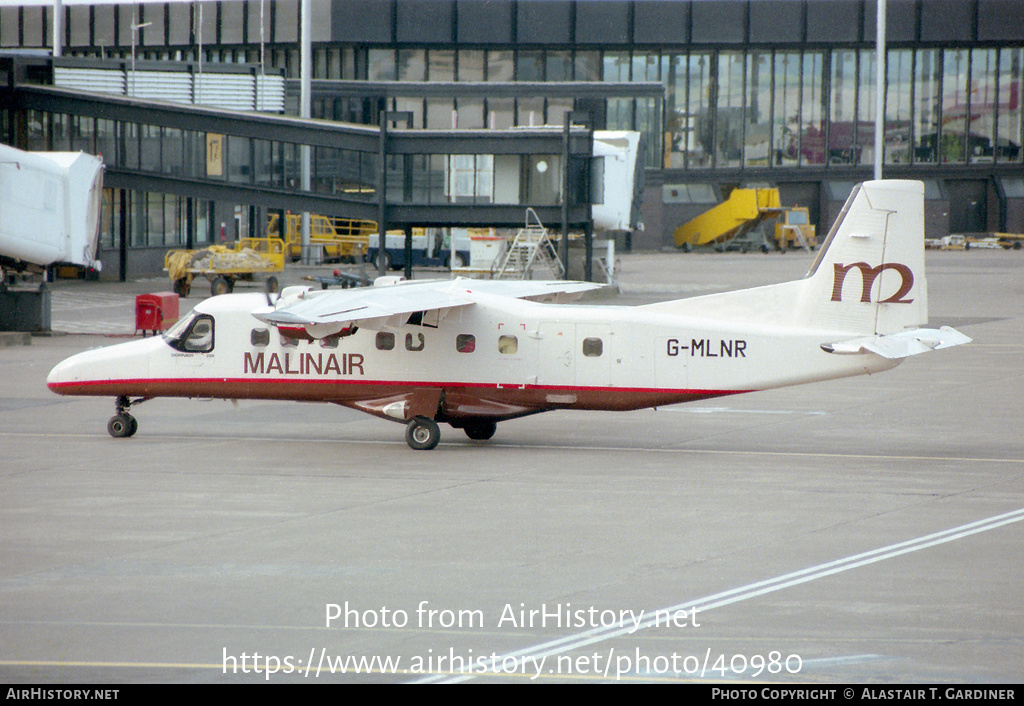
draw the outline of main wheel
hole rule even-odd
[[[114,415],[109,421],[107,426],[108,432],[112,437],[119,438],[126,438],[131,436],[138,430],[138,423],[132,416],[126,413]]]
[[[477,421],[467,422],[464,427],[467,437],[473,440],[487,440],[493,437],[496,431],[496,422],[488,420],[479,420]]]
[[[211,285],[211,295],[216,296],[230,293],[232,289],[230,281],[227,278],[220,276],[213,278]]]
[[[409,421],[406,428],[405,437],[407,442],[410,447],[416,450],[429,450],[434,448],[438,445],[440,438],[440,429],[436,422],[426,417],[419,416]]]

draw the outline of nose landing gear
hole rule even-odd
[[[107,428],[108,432],[112,437],[119,438],[125,438],[133,436],[138,431],[138,421],[128,412],[133,404],[138,404],[145,401],[150,398],[140,398],[133,403],[127,396],[121,396],[116,399],[115,404],[116,414],[108,421]]]

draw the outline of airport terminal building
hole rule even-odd
[[[1024,112],[1021,101],[1024,66],[1024,0],[888,0],[885,83],[876,85],[875,2],[866,0],[319,0],[312,3],[312,118],[378,127],[386,116],[399,111],[415,130],[453,132],[565,125],[567,113],[586,114],[594,130],[638,130],[644,137],[643,230],[629,234],[630,247],[656,249],[672,245],[672,230],[740,186],[766,183],[779,188],[783,204],[807,206],[820,229],[826,229],[855,183],[871,177],[875,156],[875,91],[884,90],[884,176],[925,181],[928,237],[977,232],[1024,232]],[[119,68],[124,75],[157,62],[167,71],[253,73],[284,77],[283,113],[295,115],[300,71],[300,0],[211,1],[63,6],[57,26],[63,53],[53,68]],[[106,240],[112,248],[120,219],[133,249],[158,248],[216,240],[220,223],[228,221],[233,232],[254,226],[220,210],[211,191],[195,198],[183,187],[160,193],[154,180],[145,191],[126,189],[111,195]],[[95,147],[104,129],[99,108],[62,114],[52,101],[16,120],[16,109],[0,107],[0,140],[23,148],[63,150]],[[0,7],[0,53],[53,48],[53,7]],[[250,138],[243,170],[251,181],[272,173],[277,148]],[[494,185],[478,178],[467,195],[483,203]],[[164,121],[159,134],[174,141],[185,140]],[[430,154],[407,169],[431,171]],[[439,185],[436,199],[457,199]],[[78,78],[77,88],[93,88]]]

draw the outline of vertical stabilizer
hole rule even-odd
[[[811,327],[878,335],[891,334],[926,324],[928,318],[924,258],[923,184],[917,181],[885,180],[864,182],[853,190],[808,275],[798,317]]]

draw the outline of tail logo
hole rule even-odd
[[[899,263],[885,263],[873,268],[866,262],[858,262],[848,265],[834,263],[834,283],[831,301],[836,302],[842,302],[843,288],[846,277],[850,270],[855,268],[860,271],[862,280],[862,290],[860,302],[865,303],[871,303],[871,290],[874,283],[884,270],[890,269],[900,274],[902,279],[899,289],[891,296],[878,302],[882,304],[910,304],[915,300],[904,298],[914,286],[914,276],[912,270],[907,265]]]

